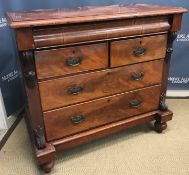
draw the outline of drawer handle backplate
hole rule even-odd
[[[82,87],[84,86],[72,86],[74,87],[70,87],[68,90],[68,93],[72,95],[77,95],[82,92],[84,88]]]
[[[72,67],[77,66],[81,64],[83,59],[82,57],[74,57],[66,59],[66,61],[65,61],[67,66],[68,66]]]
[[[135,48],[133,52],[134,56],[140,57],[138,56],[143,56],[146,52],[146,48],[138,47],[136,49]]]
[[[140,80],[144,77],[144,72],[140,72],[138,73],[134,73],[131,75],[131,79],[133,80],[137,80],[135,81]]]
[[[129,107],[134,108],[135,108],[139,107],[142,103],[142,101],[137,99],[133,100],[129,102]]]
[[[71,117],[71,122],[74,124],[78,124],[84,121],[85,119],[86,118],[82,115],[76,115],[78,116]]]

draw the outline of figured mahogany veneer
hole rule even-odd
[[[42,107],[44,111],[60,107],[65,106],[98,98],[123,92],[154,85],[161,83],[162,76],[163,60],[158,60],[150,62],[133,65],[127,67],[123,67],[112,69],[110,69],[83,74],[76,75],[62,78],[39,82],[39,85],[41,100]],[[70,92],[73,90],[75,93]]]
[[[54,165],[54,161],[56,157],[56,152],[61,151],[128,128],[155,120],[154,126],[156,131],[160,133],[167,127],[167,121],[171,120],[173,114],[168,108],[165,101],[171,54],[173,50],[173,42],[177,35],[177,31],[181,29],[182,14],[188,10],[176,7],[165,7],[153,5],[139,4],[131,5],[116,5],[101,7],[86,7],[70,9],[59,9],[39,10],[27,12],[11,12],[6,14],[10,27],[14,28],[19,54],[19,60],[21,64],[27,99],[26,110],[27,111],[26,120],[28,129],[35,152],[37,161],[41,168],[48,173]]]
[[[92,101],[63,108],[51,111],[45,112],[44,115],[44,119],[47,136],[48,141],[66,136],[99,126],[109,123],[128,118],[132,116],[152,111],[158,109],[159,105],[160,85],[152,87],[125,93],[120,94]],[[55,125],[57,127],[51,127]]]
[[[48,78],[53,77],[75,73],[77,73],[90,70],[106,68],[108,67],[108,44],[106,43],[101,43],[99,44],[95,44],[79,46],[64,48],[48,50],[38,51],[35,52],[35,60],[37,75],[38,79]]]
[[[115,41],[111,43],[111,50],[110,48],[111,54],[111,67],[115,67],[125,65],[147,61],[163,58],[165,58],[167,41],[167,35],[155,35],[157,36],[144,37],[133,39]]]
[[[170,7],[154,5],[142,4],[121,4],[117,5],[93,7],[82,7],[66,9],[57,9],[41,10],[37,10],[26,12],[11,12],[7,13],[8,20],[10,21],[10,26],[13,28],[18,28],[38,26],[46,26],[62,24],[80,23],[87,22],[95,22],[108,20],[125,19],[142,17],[161,16],[166,15],[181,14],[187,11],[185,8],[179,7]]]
[[[142,18],[137,20],[133,19],[129,19],[121,21],[107,21],[96,24],[80,24],[79,26],[75,25],[68,26],[55,28],[56,27],[44,28],[37,28],[32,32],[34,32],[33,37],[35,46],[39,48],[42,47],[57,45],[67,44],[80,43],[82,42],[104,40],[104,39],[108,40],[112,38],[124,37],[127,36],[140,35],[150,33],[160,32],[164,32],[170,29],[170,25],[168,21],[168,17],[164,17],[156,18],[158,17],[153,17],[151,18]]]

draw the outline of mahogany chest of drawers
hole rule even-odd
[[[137,4],[139,5],[117,5],[102,7],[87,7],[72,9],[41,10],[26,12],[15,12],[7,13],[7,18],[12,29],[14,28],[19,56],[19,60],[23,74],[27,99],[26,108],[27,114],[26,119],[28,128],[34,148],[38,163],[46,172],[50,172],[54,162],[56,152],[64,150],[130,127],[155,120],[155,128],[158,132],[162,132],[167,126],[166,122],[172,119],[172,113],[167,107],[165,103],[165,98],[171,53],[173,52],[172,44],[177,35],[177,31],[180,30],[182,15],[187,9],[174,7],[163,7],[151,5]]]

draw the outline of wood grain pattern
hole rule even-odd
[[[134,39],[115,41],[111,42],[111,46],[110,50],[111,54],[111,67],[115,67],[125,65],[136,63],[153,60],[157,59],[164,58],[166,54],[167,40],[167,35],[155,35],[157,36],[143,37]],[[141,51],[139,50],[143,49],[141,55],[134,55],[136,54],[135,51]]]
[[[44,111],[76,103],[91,100],[97,98],[114,94],[126,91],[132,90],[149,86],[161,83],[162,73],[162,66],[163,60],[158,60],[150,62],[144,63],[113,69],[109,69],[102,71],[95,72],[72,76],[58,79],[39,82],[39,86],[42,106],[43,110]],[[82,87],[83,91],[75,95],[73,95],[68,92],[70,88],[74,88],[75,87]],[[139,80],[133,80],[133,76],[140,73],[143,72],[144,76]]]
[[[140,115],[129,118],[116,122],[115,122],[99,127],[83,132],[61,139],[57,140],[52,142],[56,149],[56,151],[62,151],[66,149],[70,148],[92,141],[92,140],[107,136],[108,135],[125,130],[128,128],[129,128],[155,120],[157,117],[158,116],[159,118],[159,111],[154,111],[146,113]],[[163,113],[163,115],[161,114],[160,113],[162,121],[166,122],[172,119],[172,117],[173,113],[169,110],[168,111]]]
[[[147,17],[152,16],[167,15],[172,14],[183,13],[187,11],[185,8],[173,7],[168,7],[155,5],[139,4],[121,4],[117,5],[93,7],[81,7],[70,9],[57,9],[41,10],[37,10],[25,12],[11,12],[6,14],[11,27],[13,28],[28,27],[38,26],[53,25],[62,24],[88,22],[92,21],[94,21],[92,22],[105,20],[122,19],[140,17],[149,16]]]
[[[38,51],[35,52],[35,59],[37,75],[38,79],[48,78],[58,76],[81,72],[89,70],[99,69],[108,67],[108,50],[107,43],[98,43],[100,44],[95,44],[78,46],[65,48],[48,50]],[[68,60],[73,62],[75,60],[75,64],[72,66],[68,64]],[[81,64],[76,63],[79,59],[80,63]]]
[[[175,14],[174,16],[173,14],[172,23],[171,31],[176,32],[180,30],[181,28],[182,18],[183,14]]]
[[[114,21],[106,21],[99,23],[91,23],[76,25],[78,24],[66,26],[53,27],[43,28],[38,28],[34,29],[34,38],[35,46],[39,48],[42,47],[57,45],[62,45],[67,44],[84,42],[93,40],[100,40],[113,38],[124,37],[128,36],[146,34],[151,33],[168,31],[170,28],[169,19],[170,18],[162,16],[164,17],[157,17],[145,18],[133,19]]]
[[[21,51],[21,50],[23,51],[27,51],[29,49],[34,49],[35,47],[34,41],[33,38],[33,32],[31,28],[24,28],[20,29],[17,29],[16,32],[16,37],[18,50]]]
[[[117,95],[100,99],[77,105],[67,107],[47,112],[44,113],[44,119],[46,131],[47,140],[49,141],[83,131],[99,126],[126,118],[155,110],[157,110],[159,106],[160,85],[156,86],[131,92]],[[81,123],[75,124],[71,121],[71,118],[76,117],[81,115],[85,118]],[[134,100],[138,100],[142,103],[137,107],[132,107],[131,104]],[[55,125],[57,127],[51,127]]]
[[[52,168],[53,168],[55,159],[56,159],[56,151],[54,145],[50,143],[47,143],[45,148],[41,150],[35,148],[35,153],[37,158],[37,162],[41,168],[42,169],[47,173],[49,173]]]
[[[10,27],[15,29],[16,39],[20,56],[20,60],[25,80],[25,87],[28,100],[26,104],[28,115],[26,118],[28,128],[38,163],[45,172],[50,172],[54,164],[55,157],[55,153],[93,140],[140,124],[156,120],[155,125],[156,130],[160,132],[167,127],[166,122],[172,119],[173,114],[166,106],[164,102],[166,93],[170,59],[173,50],[172,43],[176,36],[176,32],[181,29],[182,14],[187,11],[185,8],[171,7],[164,7],[142,4],[133,4],[129,5],[115,5],[103,7],[80,7],[72,9],[62,9],[40,10],[21,12],[12,12],[6,14],[7,20]],[[71,69],[65,69],[65,65],[61,64],[63,59],[67,66],[81,64]],[[79,57],[80,52],[84,58],[90,56],[89,63]],[[67,56],[78,56],[76,59],[66,59]],[[137,61],[133,58],[131,52],[138,56]],[[93,43],[104,43],[104,45],[89,45]],[[105,43],[108,43],[108,52],[106,52]],[[46,128],[46,139],[43,131]],[[97,50],[93,49],[93,46],[97,46]],[[108,59],[99,59],[107,57],[108,53]],[[110,48],[111,44],[116,46]],[[138,48],[135,50],[135,43]],[[148,48],[143,48],[140,46],[145,46]],[[99,67],[104,69],[97,70]],[[168,42],[166,42],[168,34]],[[36,58],[34,59],[34,51]],[[38,81],[36,78],[38,73]],[[133,109],[129,109],[132,105]],[[73,124],[71,124],[70,117]]]

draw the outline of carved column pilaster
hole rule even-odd
[[[20,60],[25,86],[26,93],[27,97],[26,108],[28,116],[27,117],[28,123],[30,130],[31,135],[33,139],[33,143],[34,143],[36,148],[39,149],[44,149],[46,146],[46,142],[44,128],[43,116],[41,104],[38,84],[36,72],[35,61],[35,56],[33,50],[26,50],[28,51],[24,51],[20,52]]]
[[[168,44],[166,52],[166,61],[170,61],[171,57],[172,54],[174,50],[173,49],[173,43],[174,41],[177,37],[177,32],[171,31],[170,31],[168,35]]]

